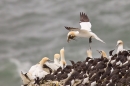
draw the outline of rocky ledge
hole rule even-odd
[[[36,79],[31,81],[27,84],[23,86],[130,86],[130,50],[126,50],[120,51],[116,54],[112,54],[112,52],[115,50],[111,50],[109,53],[109,55],[108,57],[104,51],[99,51],[100,55],[101,54],[100,58],[92,58],[92,52],[93,51],[89,50],[87,52],[87,58],[83,61],[73,62],[75,61],[70,60],[71,64],[72,65],[66,65],[64,68],[60,67],[55,71],[51,72],[50,74],[46,74],[45,76],[40,79],[38,78],[40,77],[34,78]]]

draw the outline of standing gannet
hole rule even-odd
[[[60,52],[61,57],[60,64],[62,68],[62,69],[67,65],[65,60],[64,49],[63,47],[60,51]]]
[[[60,54],[55,54],[54,57],[54,64],[60,67]]]
[[[123,41],[122,40],[118,40],[117,43],[116,47],[117,46],[118,47],[117,49],[117,53],[118,55],[119,51],[125,50],[123,48]]]
[[[101,50],[100,53],[103,58],[107,58],[107,55],[105,51]]]
[[[70,31],[67,36],[67,40],[69,43],[70,39],[73,39],[74,41],[75,37],[84,37],[89,38],[89,47],[91,42],[92,42],[92,38],[96,38],[95,39],[100,41],[104,43],[106,43],[104,41],[99,38],[96,34],[91,31],[91,26],[92,26],[87,15],[85,13],[81,12],[80,13],[80,24],[81,28],[79,29],[80,28],[67,27],[65,26],[66,29]],[[90,48],[91,50],[91,47]]]
[[[57,70],[60,66],[60,61],[59,63],[60,55],[61,54],[55,54],[54,57],[54,62],[48,62],[44,63],[50,68],[51,68],[51,69],[53,72]]]
[[[92,52],[90,48],[88,51],[87,49],[87,56],[86,61],[85,59],[86,65],[90,62],[88,61],[91,61],[93,59],[92,54]]]
[[[106,52],[102,50],[100,52],[99,50],[97,51],[101,54],[101,58],[104,62],[108,62],[109,61],[109,57],[108,59]]]
[[[92,52],[90,48],[88,51],[87,49],[87,57],[94,58],[92,56]]]
[[[49,69],[43,67],[46,62],[50,61],[50,59],[46,57],[44,57],[39,63],[31,67],[29,71],[27,72],[30,73],[32,75],[33,79],[37,79],[37,77],[40,79],[45,77],[45,75],[49,74],[49,72],[50,74]]]

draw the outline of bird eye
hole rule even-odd
[[[119,44],[121,44],[120,42]]]
[[[73,35],[69,35],[70,39],[72,36]]]

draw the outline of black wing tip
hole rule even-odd
[[[66,29],[70,27],[64,26]]]
[[[86,14],[84,12],[80,12],[80,14]]]
[[[80,12],[80,21],[83,22],[89,22],[89,18],[88,18],[87,14],[83,13],[85,12]]]
[[[65,26],[65,28],[71,28],[73,27],[69,27]]]
[[[81,17],[83,15],[87,16],[84,12],[80,12]]]
[[[70,28],[71,27],[64,26],[68,31]]]

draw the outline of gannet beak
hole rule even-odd
[[[50,63],[55,61],[49,59],[48,62],[50,62]]]

